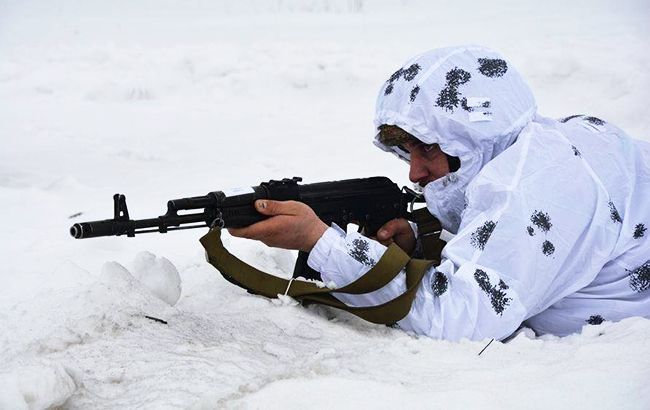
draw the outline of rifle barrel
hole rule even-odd
[[[105,236],[118,236],[123,235],[132,236],[139,233],[156,232],[164,233],[170,230],[178,230],[179,225],[183,224],[204,223],[200,225],[194,225],[190,227],[183,227],[183,229],[197,228],[208,226],[208,222],[209,216],[208,212],[203,212],[184,215],[162,216],[156,218],[152,218],[139,220],[118,220],[114,219],[76,223],[70,229],[70,233],[73,237],[78,239]]]

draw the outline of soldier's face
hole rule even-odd
[[[423,187],[428,183],[446,175],[450,172],[449,165],[446,155],[437,144],[425,144],[421,142],[410,141],[402,145],[410,153],[410,163],[409,178],[411,182],[416,183]]]

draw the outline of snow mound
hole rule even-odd
[[[151,316],[159,318],[169,318],[175,310],[152,294],[125,268],[117,262],[108,262],[103,265],[98,279],[88,284],[81,284],[56,291],[46,290],[38,294],[33,298],[17,304],[9,309],[6,316],[0,314],[0,350],[4,363],[10,363],[12,358],[27,355],[61,352],[73,346],[86,344],[105,337],[113,336],[133,326],[136,319]],[[12,316],[21,318],[16,321],[8,320]]]
[[[55,363],[46,359],[34,360],[36,361],[18,363],[11,371],[4,371],[0,373],[0,409],[38,409],[49,408],[62,405],[77,389],[78,383],[73,376],[73,372],[59,363]]]
[[[181,294],[181,279],[177,269],[169,260],[163,257],[159,257],[149,252],[145,251],[138,254],[133,262],[133,275],[153,294],[171,306],[175,305],[179,299]]]

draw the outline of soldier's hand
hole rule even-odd
[[[308,205],[295,201],[256,200],[255,207],[261,214],[271,216],[269,218],[244,228],[228,228],[230,234],[237,237],[259,240],[268,246],[289,249],[294,249],[309,252],[327,229],[327,225],[322,221],[318,217]]]
[[[394,242],[407,253],[410,255],[414,251],[416,244],[416,240],[414,232],[407,220],[402,218],[398,218],[390,221],[385,224],[378,230],[376,239],[381,243],[387,246]]]

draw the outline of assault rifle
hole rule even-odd
[[[263,182],[258,186],[211,192],[204,196],[168,200],[166,213],[160,217],[138,220],[130,219],[125,195],[114,194],[114,215],[113,219],[76,223],[70,229],[70,234],[75,238],[79,239],[108,236],[122,236],[132,237],[137,234],[154,232],[165,233],[169,231],[207,227],[230,228],[244,227],[267,218],[256,211],[254,204],[257,199],[293,200],[305,203],[327,224],[335,223],[343,228],[354,222],[367,236],[374,236],[382,225],[394,218],[412,219],[408,208],[416,202],[423,202],[421,195],[406,187],[401,189],[387,177],[376,177],[306,184],[299,184],[301,177]],[[306,264],[308,253],[300,251],[294,271],[294,277],[301,276],[313,279],[314,273]],[[201,210],[197,212],[179,213],[192,210]]]

